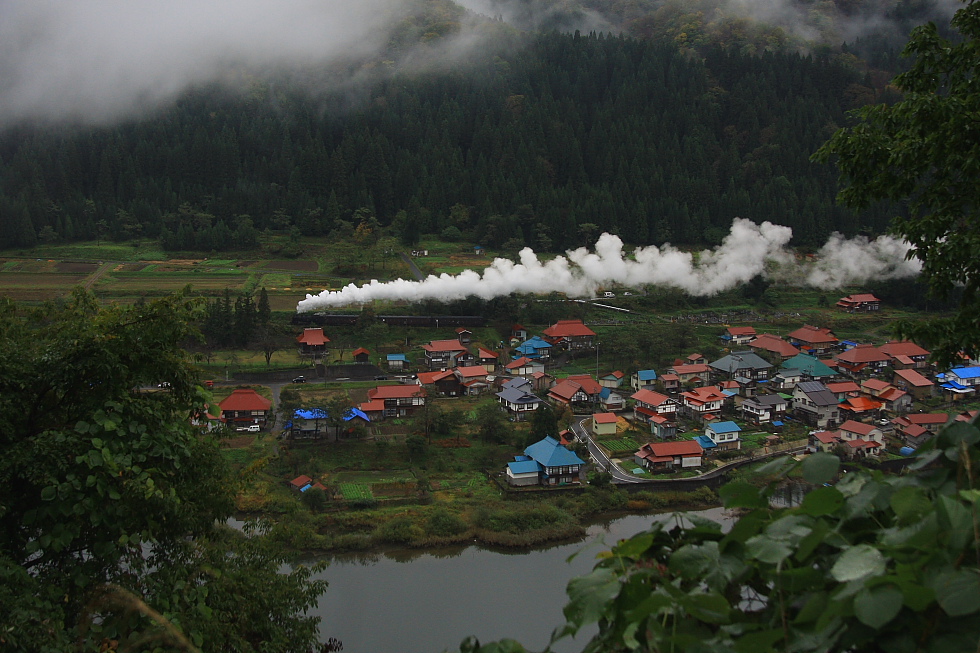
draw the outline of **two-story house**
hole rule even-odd
[[[391,385],[379,386],[368,391],[369,402],[384,402],[384,417],[403,417],[413,415],[417,410],[425,405],[426,397],[425,391],[421,386],[414,384],[406,385]]]
[[[575,319],[571,320],[561,320],[543,331],[545,337],[551,344],[570,351],[594,348],[596,334],[580,320]]]
[[[532,392],[532,382],[523,378],[516,378],[508,381],[504,384],[500,392],[496,393],[500,405],[505,408],[515,421],[524,421],[528,415],[537,409],[541,403],[541,399]]]
[[[447,370],[460,365],[462,356],[469,353],[466,347],[456,339],[438,340],[422,345],[426,361],[427,366],[430,371],[439,370]]]
[[[893,375],[892,384],[901,389],[909,393],[915,401],[922,401],[935,395],[936,389],[936,384],[931,380],[927,378],[915,369],[895,369]]]
[[[264,426],[273,403],[250,388],[236,388],[230,395],[217,404],[221,410],[220,420],[231,427],[242,427],[252,425]]]
[[[739,351],[727,355],[711,363],[710,366],[715,373],[729,379],[742,378],[754,381],[767,381],[771,372],[773,365],[752,351]]]
[[[730,346],[740,346],[745,345],[757,336],[756,331],[754,327],[731,327],[730,325],[720,337],[723,342]]]
[[[804,326],[788,334],[789,342],[803,352],[818,357],[827,356],[837,349],[839,340],[829,328],[804,325]]]
[[[922,369],[928,367],[930,352],[913,342],[909,341],[891,341],[878,347],[879,350],[892,358],[891,365],[892,369]]]
[[[780,421],[786,414],[789,408],[790,402],[779,394],[767,394],[745,399],[740,406],[743,418],[747,421],[758,425]]]
[[[810,427],[824,429],[832,429],[839,423],[840,417],[837,398],[823,383],[816,381],[798,383],[794,389],[792,404],[794,415]]]
[[[759,335],[748,343],[748,347],[764,358],[777,363],[784,361],[799,354],[800,350],[788,342],[777,336],[772,334],[765,333]]]
[[[651,432],[662,439],[669,439],[675,437],[677,427],[676,420],[678,404],[675,400],[663,394],[647,389],[642,389],[630,396],[635,401],[633,416],[635,421],[650,424]]]
[[[892,358],[870,343],[863,343],[838,354],[835,358],[838,369],[845,373],[855,377],[863,374],[867,374],[879,371],[890,365]]]
[[[863,293],[846,296],[840,299],[836,304],[837,308],[849,313],[862,312],[874,312],[880,309],[881,300],[872,294],[868,293]]]
[[[740,435],[741,429],[735,422],[729,421],[723,421],[710,423],[705,426],[705,434],[716,446],[718,451],[731,450],[739,450],[741,444]]]
[[[655,370],[650,369],[648,370],[639,370],[630,376],[630,383],[633,390],[636,391],[646,388],[647,389],[653,389],[657,381],[657,374]]]
[[[681,402],[680,406],[683,414],[690,419],[700,422],[717,418],[721,411],[725,402],[732,393],[725,393],[716,386],[697,387],[690,391],[680,393]]]
[[[576,454],[565,447],[557,440],[549,436],[527,447],[524,451],[524,455],[516,457],[515,461],[508,464],[507,472],[508,482],[512,485],[528,485],[532,484],[557,485],[579,482],[579,472],[585,464]],[[534,483],[530,482],[533,477]]]

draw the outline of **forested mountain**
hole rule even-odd
[[[9,129],[0,134],[0,247],[29,246],[38,240],[158,237],[169,250],[218,250],[253,246],[258,230],[297,230],[306,235],[343,234],[372,215],[410,244],[422,233],[454,229],[491,247],[555,250],[581,245],[602,230],[618,233],[629,243],[711,244],[725,234],[734,216],[793,226],[796,245],[816,245],[832,232],[882,231],[889,219],[884,210],[857,216],[834,205],[836,171],[809,161],[810,154],[845,120],[845,111],[878,97],[871,79],[834,57],[784,52],[751,55],[720,47],[705,47],[697,58],[662,40],[557,32],[528,36],[501,27],[491,46],[474,50],[442,71],[410,72],[379,62],[354,91],[348,86],[313,93],[297,78],[254,81],[246,94],[201,87],[155,118],[105,128]]]

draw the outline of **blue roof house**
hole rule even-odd
[[[516,347],[515,351],[521,355],[533,360],[545,360],[549,358],[552,345],[539,336],[534,336]]]
[[[386,355],[386,361],[389,369],[398,370],[407,368],[409,363],[406,354],[400,353]]]
[[[518,456],[507,468],[508,483],[512,485],[530,485],[532,470],[536,471],[536,484],[555,485],[578,482],[580,469],[585,465],[584,461],[554,438],[547,437],[525,448],[524,456]],[[526,457],[531,460],[519,460]]]
[[[657,374],[655,370],[650,369],[648,370],[639,370],[631,376],[631,385],[635,392],[647,387],[655,384],[657,378]]]
[[[739,450],[741,442],[740,437],[741,428],[734,422],[730,421],[711,423],[705,426],[705,435],[709,438],[716,444],[719,451],[728,450]]]

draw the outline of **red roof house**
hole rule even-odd
[[[221,420],[226,423],[245,423],[264,424],[273,403],[250,388],[236,388],[233,393],[217,404],[221,410]]]
[[[561,320],[547,329],[543,333],[546,339],[553,345],[563,346],[571,350],[587,348],[592,348],[596,334],[581,321],[582,320]]]

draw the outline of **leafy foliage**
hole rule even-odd
[[[910,242],[914,257],[923,262],[923,273],[935,293],[943,298],[962,286],[959,311],[956,317],[902,324],[902,335],[932,347],[935,359],[946,366],[958,362],[961,351],[976,357],[980,352],[980,338],[975,326],[980,316],[980,259],[975,255],[980,245],[977,209],[980,193],[975,182],[980,172],[980,139],[974,111],[980,100],[976,82],[980,61],[980,4],[970,2],[956,13],[951,24],[961,35],[956,41],[941,37],[934,23],[916,28],[903,54],[915,58],[911,69],[895,78],[894,85],[905,94],[902,102],[869,106],[857,111],[858,125],[838,131],[816,156],[819,161],[836,157],[844,186],[839,198],[853,206],[866,206],[881,199],[902,203],[907,211],[896,218],[894,230]]]
[[[0,641],[4,648],[54,650],[97,648],[102,639],[163,645],[184,637],[195,646],[226,650],[298,650],[316,642],[316,620],[303,614],[323,589],[323,583],[310,581],[309,570],[280,575],[281,555],[267,547],[260,536],[239,537],[214,524],[229,517],[233,492],[215,442],[190,426],[190,417],[209,401],[179,346],[191,334],[187,325],[199,306],[179,295],[126,308],[98,306],[94,297],[79,289],[67,301],[20,314],[12,303],[0,302],[0,596]]]
[[[602,554],[594,572],[568,584],[567,625],[555,632],[556,639],[597,623],[599,631],[586,645],[584,651],[705,651],[738,653],[776,651],[931,651],[976,650],[980,635],[976,617],[980,609],[980,541],[977,502],[980,498],[980,429],[970,423],[955,423],[922,448],[906,474],[886,476],[879,472],[851,471],[833,485],[822,485],[839,475],[839,460],[828,454],[811,455],[802,464],[803,476],[817,485],[797,508],[774,508],[769,502],[775,488],[799,463],[781,458],[761,470],[770,480],[761,488],[741,481],[721,489],[725,506],[742,514],[726,534],[718,523],[694,516],[679,516],[675,523],[658,523]],[[483,653],[524,650],[509,640],[482,646],[469,639],[461,650]]]

